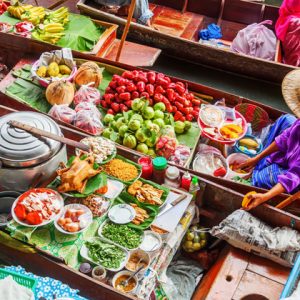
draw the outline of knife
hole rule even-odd
[[[187,195],[188,194],[183,194],[181,195],[171,203],[168,203],[163,210],[156,216],[159,217],[164,214],[171,209],[181,202],[185,199],[186,199]]]

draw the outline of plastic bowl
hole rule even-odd
[[[51,80],[47,80],[43,78],[38,76],[37,73],[36,73],[40,65],[40,63],[38,59],[32,66],[31,72],[33,77],[37,78],[41,86],[46,87],[52,82]],[[59,78],[55,79],[56,81],[59,80],[65,80],[71,82],[73,79],[77,71],[77,67],[75,66],[74,66],[70,75],[68,76],[70,77]]]
[[[239,164],[244,162],[249,159],[249,156],[246,155],[242,153],[233,153],[229,155],[226,160],[227,162],[228,167],[226,177],[226,179],[232,179],[233,177],[238,176],[241,178],[249,177],[248,176],[252,173],[239,173],[234,171],[230,169],[230,165],[235,162],[239,163]]]
[[[255,136],[251,135],[246,135],[242,138],[249,138],[255,140],[258,144],[259,145],[257,149],[256,150],[256,154],[254,154],[250,152],[245,149],[245,151],[240,150],[239,147],[239,142],[238,140],[234,146],[234,151],[237,153],[242,153],[249,156],[249,157],[253,157],[262,152],[263,148],[263,146],[262,144]]]
[[[125,271],[118,272],[117,275],[116,273],[112,279],[112,286],[119,291],[121,290],[117,289],[116,285],[116,281],[120,276],[125,275],[131,276],[134,273],[129,271],[123,270]],[[131,290],[126,292],[124,290],[124,293],[134,293],[137,288],[138,284],[138,280],[137,276],[134,276],[133,278],[136,282],[136,283],[135,287]]]

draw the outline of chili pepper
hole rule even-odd
[[[221,168],[216,169],[213,174],[214,176],[219,177],[223,177],[225,176],[227,172],[225,168],[223,167],[219,167]]]
[[[163,88],[167,88],[169,84],[169,82],[164,78],[158,78],[156,81],[157,84],[162,86]]]
[[[191,122],[191,120],[192,122],[194,118],[193,114],[187,114],[186,117],[187,120]]]
[[[148,81],[146,74],[142,73],[139,73],[138,78],[137,76],[138,81],[143,81],[141,82],[147,83]]]
[[[167,97],[166,97],[162,95],[161,99],[161,103],[162,102],[166,105],[171,105],[171,104]]]
[[[165,77],[166,76],[162,73],[158,73],[156,76],[156,80],[160,79]]]
[[[187,115],[192,113],[193,112],[193,108],[191,107],[184,107],[183,112]]]
[[[192,93],[186,93],[186,98],[191,101],[194,99],[194,94]]]
[[[145,82],[141,81],[139,81],[136,86],[137,86],[137,90],[141,93],[145,91]]]
[[[193,115],[195,119],[197,119],[199,114],[199,111],[193,110],[192,115]]]
[[[119,93],[120,94],[125,92],[126,90],[126,86],[122,85],[123,86],[118,86],[116,89],[117,93]]]
[[[177,81],[176,86],[175,88],[178,93],[182,96],[185,92],[185,87],[181,85],[180,85]]]
[[[120,94],[119,95],[119,99],[123,101],[129,101],[131,98],[131,94],[128,92],[124,92]]]
[[[137,89],[136,85],[132,82],[130,82],[126,87],[126,89],[128,92],[132,92],[137,90]]]
[[[176,84],[172,82],[170,84],[169,82],[168,88],[171,89],[175,89],[176,88]]]
[[[117,103],[113,103],[111,104],[111,108],[112,108],[114,112],[118,113],[120,110],[120,105]]]
[[[185,88],[185,84],[182,82],[176,82],[176,85],[179,85]]]
[[[156,73],[152,71],[151,71],[147,73],[147,77],[150,84],[154,84],[156,80]]]
[[[115,74],[114,76],[113,74],[112,81],[116,81],[118,84],[119,79],[122,78],[120,75]]]
[[[131,71],[125,71],[124,73],[123,71],[122,77],[128,79],[133,79],[134,77]]]
[[[118,81],[117,80],[118,86],[126,86],[126,79],[121,77],[120,77]]]
[[[173,108],[171,104],[169,102],[168,104],[164,104],[166,105],[166,109],[168,113],[172,113],[173,112]]]
[[[108,86],[105,90],[105,93],[114,93],[114,90],[112,88]]]
[[[193,105],[198,106],[202,105],[201,104],[201,100],[199,99],[192,99],[192,101]]]
[[[155,93],[153,99],[154,97],[154,102],[157,103],[158,102],[162,102],[162,99],[163,95],[159,93]]]
[[[152,96],[154,95],[154,88],[153,84],[147,84],[146,86],[146,90],[149,95]]]
[[[123,101],[119,98],[119,94],[117,93],[115,93],[115,98],[114,98],[117,103],[121,103]]]
[[[176,98],[176,102],[177,101],[184,105],[186,100],[183,96],[178,95]]]
[[[176,121],[181,120],[179,119],[183,116],[181,112],[179,111],[177,111],[174,116],[174,120]]]
[[[102,107],[107,108],[108,104],[105,100],[101,100],[100,103]]]
[[[155,92],[156,93],[164,94],[165,92],[164,88],[160,85],[158,85],[157,87],[156,85]]]
[[[139,98],[139,92],[137,91],[135,91],[131,93],[131,99],[134,99]]]
[[[105,94],[103,97],[105,101],[109,106],[114,98],[114,94]]]
[[[170,77],[166,76],[165,75],[165,79],[168,83],[169,85],[171,82],[171,81]]]
[[[14,207],[14,211],[16,215],[21,221],[26,219],[26,211],[25,206],[21,204],[17,204],[15,208]]]
[[[145,92],[142,92],[140,95],[140,97],[146,97],[144,98],[149,99],[150,98],[149,93]]]
[[[36,211],[34,211],[29,213],[28,213],[26,217],[26,221],[31,225],[37,225],[41,223],[42,223],[42,218],[40,214]]]
[[[148,101],[150,106],[153,106],[153,99],[149,98]]]
[[[108,109],[107,112],[107,114],[110,114],[114,115],[114,111],[112,109]]]
[[[133,70],[135,71],[132,71],[133,80],[136,81],[137,81],[138,75],[139,75],[139,71],[137,70]]]
[[[132,102],[132,100],[128,100],[130,101],[126,101],[125,104],[128,108],[131,108]]]
[[[178,120],[183,122],[186,121],[186,118],[183,116]]]
[[[167,95],[167,97],[169,100],[169,101],[173,102],[175,99],[175,93],[174,95],[175,91],[172,89],[168,88],[166,91]]]
[[[175,101],[175,106],[179,109],[177,110],[181,110],[180,111],[184,109],[184,108],[183,104],[179,103],[181,102]]]
[[[126,110],[124,109],[128,109],[126,105],[122,103],[118,106],[120,106],[120,111],[122,112]]]
[[[174,113],[176,113],[178,109],[174,104],[172,107],[173,108],[172,111]]]
[[[117,82],[113,80],[113,82],[112,80],[109,84],[109,87],[113,89],[116,89],[117,85]]]

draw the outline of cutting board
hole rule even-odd
[[[165,213],[155,219],[152,225],[154,225],[169,232],[173,232],[177,226],[184,213],[186,210],[192,199],[192,195],[183,191],[175,189],[172,189],[169,194],[166,200],[165,204],[170,203],[171,203],[177,199],[181,194],[186,194],[187,196],[185,199]]]

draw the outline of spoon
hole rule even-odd
[[[143,266],[140,267],[127,279],[120,282],[120,285],[124,286],[125,287],[126,287],[131,279],[139,272],[145,267]]]

